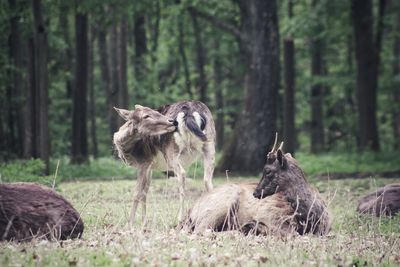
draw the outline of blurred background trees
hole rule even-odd
[[[197,99],[205,102],[212,109],[217,125],[218,148],[222,154],[218,169],[241,173],[259,173],[268,149],[272,144],[276,132],[284,138],[289,152],[304,151],[313,153],[394,150],[400,147],[400,5],[394,0],[320,0],[250,1],[234,0],[207,1],[169,0],[134,1],[118,0],[58,1],[42,0],[10,0],[1,2],[0,25],[0,159],[4,161],[20,158],[40,158],[48,165],[49,157],[55,158],[68,155],[73,162],[87,162],[90,157],[112,156],[112,135],[122,123],[112,107],[130,108],[136,103],[153,107],[184,99]]]

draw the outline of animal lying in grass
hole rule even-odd
[[[308,184],[304,174],[296,161],[289,153],[284,154],[281,147],[274,151],[275,146],[268,155],[261,180],[258,184],[254,183],[226,184],[204,195],[197,200],[182,225],[184,229],[194,232],[202,232],[208,229],[216,231],[238,230],[246,234],[251,233],[265,235],[278,232],[285,233],[295,231],[300,234],[311,233],[325,235],[330,229],[331,220],[326,206],[319,193]]]
[[[393,216],[400,212],[400,183],[396,183],[394,184],[390,184],[383,187],[367,195],[360,199],[357,209],[358,213],[366,213],[373,214],[377,216],[385,215],[388,216]]]
[[[134,110],[115,109],[126,122],[114,135],[113,141],[120,157],[125,163],[138,169],[138,179],[130,219],[133,224],[139,202],[143,204],[142,213],[143,222],[146,215],[146,196],[149,189],[151,178],[151,170],[173,171],[179,182],[179,191],[180,205],[178,217],[179,221],[183,216],[186,173],[185,169],[200,157],[202,157],[204,169],[204,182],[207,192],[213,188],[212,181],[215,157],[215,127],[211,112],[204,103],[196,101],[183,101],[164,106],[155,110],[147,107],[136,105]]]
[[[28,241],[34,238],[61,239],[76,238],[81,236],[84,229],[84,225],[78,213],[67,200],[50,188],[32,183],[0,183],[0,240]]]

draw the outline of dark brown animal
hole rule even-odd
[[[36,184],[28,183],[0,183],[0,240],[28,241],[34,238],[59,239],[77,238],[82,235],[84,228],[83,222],[78,213],[67,200],[50,188]]]
[[[400,212],[400,182],[395,184],[390,184],[378,189],[374,192],[367,195],[360,199],[358,204],[357,211],[360,213],[366,213],[373,214],[379,217],[379,216],[384,215],[389,216],[393,216],[399,212]]]
[[[143,204],[142,213],[142,220],[145,221],[146,211],[146,196],[149,189],[151,178],[151,170],[172,171],[178,177],[179,187],[180,205],[178,217],[179,221],[183,216],[186,173],[185,169],[200,157],[203,161],[204,171],[204,183],[207,191],[212,189],[212,178],[214,169],[215,153],[215,127],[211,112],[206,105],[198,101],[183,101],[164,106],[155,110],[147,107],[136,105],[134,110],[129,110],[116,109],[119,115],[127,121],[114,135],[113,141],[119,156],[125,163],[138,169],[138,177],[130,220],[133,224],[139,202]]]
[[[258,185],[254,183],[226,184],[204,195],[196,201],[183,225],[188,231],[201,232],[209,228],[216,231],[229,230],[238,230],[247,233],[261,234],[265,235],[277,232],[284,233],[296,231],[300,234],[310,233],[319,234],[326,234],[330,229],[331,220],[327,207],[318,192],[307,183],[304,173],[289,153],[283,154],[281,147],[276,151],[272,150],[268,155],[261,180]]]

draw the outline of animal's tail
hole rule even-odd
[[[206,120],[204,116],[201,116],[198,112],[194,112],[193,114],[186,113],[184,119],[187,127],[192,133],[198,137],[203,141],[207,141],[207,137],[206,136],[203,132],[202,130],[204,130],[206,124]]]

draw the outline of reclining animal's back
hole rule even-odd
[[[79,214],[68,201],[51,189],[40,185],[28,183],[17,183],[7,184],[0,184],[0,240],[5,240],[28,241],[35,237],[53,239],[59,239],[76,238],[81,236],[83,231],[84,226]]]

